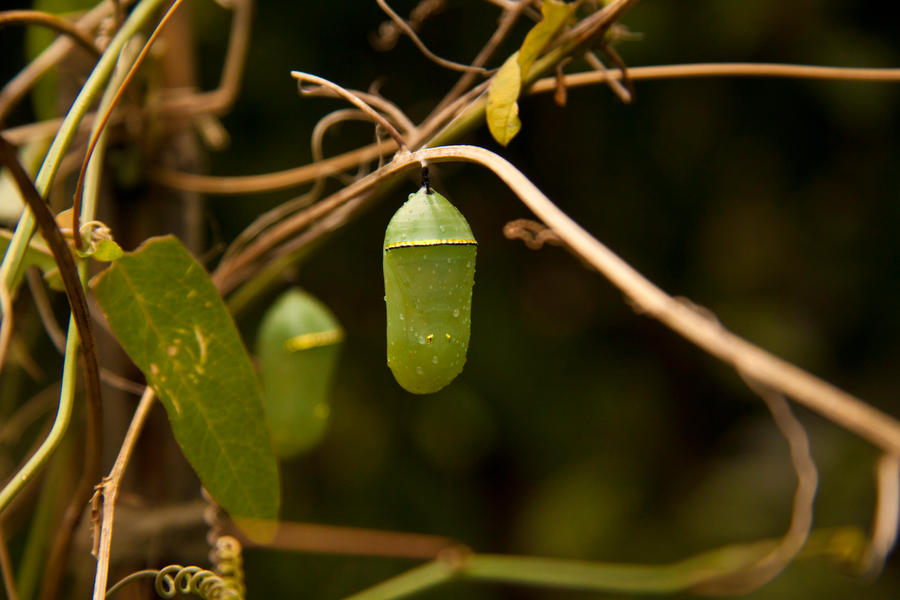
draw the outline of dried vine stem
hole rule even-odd
[[[108,577],[110,552],[114,517],[115,504],[120,483],[138,438],[155,399],[154,390],[148,386],[144,392],[127,431],[115,462],[109,474],[98,488],[97,493],[102,494],[102,521],[99,536],[99,550],[97,556],[97,565],[93,593],[93,600],[104,600]],[[95,530],[95,536],[99,534]]]
[[[702,584],[692,590],[709,595],[736,595],[750,593],[772,580],[796,558],[808,540],[813,521],[814,504],[818,482],[818,472],[811,454],[808,436],[804,427],[793,414],[789,404],[783,395],[742,375],[747,385],[765,402],[777,427],[789,445],[791,460],[797,479],[797,484],[791,514],[791,522],[787,532],[774,548],[746,568]]]
[[[218,3],[233,10],[231,29],[219,84],[214,90],[165,98],[159,109],[164,113],[175,113],[220,115],[226,112],[233,104],[239,92],[250,41],[253,19],[253,0],[234,0]]]
[[[73,230],[79,234],[74,235],[75,247],[79,250],[83,249],[84,243],[80,231],[80,218],[83,188],[87,169],[94,151],[109,119],[127,87],[148,54],[150,49],[183,0],[175,0],[160,20],[117,89],[115,95],[103,113],[99,123],[92,132],[76,183],[72,210]]]
[[[407,149],[407,144],[403,137],[391,123],[382,115],[374,109],[358,95],[326,79],[307,73],[296,71],[292,71],[291,76],[298,80],[300,93],[307,93],[301,83],[305,81],[314,83],[330,90],[336,95],[343,98],[361,110],[386,131],[394,140],[399,148],[403,149]]]
[[[501,15],[498,26],[484,46],[473,61],[471,66],[481,67],[488,61],[506,37],[522,13],[530,3],[526,1],[515,2],[512,7],[505,7]],[[471,71],[464,73],[461,77],[435,108],[427,120],[438,114],[463,94],[475,81],[477,74]]]
[[[9,290],[4,282],[0,281],[0,315],[2,315],[2,321],[0,321],[0,371],[5,364],[7,353],[12,336],[14,315],[13,314],[13,305]]]
[[[199,175],[158,168],[151,171],[151,175],[157,182],[172,188],[192,192],[219,195],[249,194],[290,188],[312,181],[318,177],[333,174],[396,149],[389,141],[380,149],[374,144],[333,157],[319,163],[312,163],[266,174],[237,176],[215,176]],[[816,79],[839,81],[900,82],[900,68],[852,68],[760,63],[699,63],[687,64],[633,67],[628,69],[629,78],[635,81],[682,78],[719,77],[770,77]],[[606,83],[608,78],[623,80],[622,70],[611,68],[604,73],[594,71],[566,75],[564,81],[565,87],[576,87]],[[524,90],[527,94],[554,92],[558,85],[557,77],[547,77],[537,81]],[[420,132],[431,132],[434,127],[419,127]]]
[[[100,57],[101,51],[94,43],[92,39],[70,22],[54,14],[35,10],[10,10],[0,12],[0,28],[7,26],[25,24],[44,26],[70,37],[82,47],[96,57]]]
[[[896,543],[900,518],[900,469],[900,457],[893,454],[884,454],[878,461],[876,467],[876,487],[877,491],[875,513],[870,542],[865,554],[863,561],[865,572],[871,577],[877,576],[883,567],[886,558]]]
[[[900,68],[874,68],[834,67],[770,63],[696,63],[653,66],[633,67],[628,68],[628,75],[631,80],[645,80],[714,77],[763,77],[871,82],[900,82]],[[622,69],[609,69],[604,72],[595,71],[570,74],[565,77],[565,85],[572,87],[604,83],[611,78],[619,80],[624,79]],[[526,89],[528,93],[539,93],[553,91],[556,86],[556,78],[545,78],[536,82]]]
[[[315,205],[325,214],[351,199],[371,189],[388,178],[426,162],[470,162],[479,164],[493,171],[545,225],[552,229],[573,252],[595,268],[626,295],[640,311],[660,321],[677,333],[719,359],[733,366],[744,375],[782,393],[893,455],[900,455],[900,422],[857,398],[758,347],[729,331],[716,321],[665,293],[596,239],[551,202],[527,177],[499,155],[480,147],[460,145],[426,149],[399,155],[392,162],[373,174],[345,188],[327,200]]]
[[[467,65],[441,58],[429,50],[421,40],[409,24],[404,20],[387,4],[386,0],[376,0],[377,4],[406,35],[409,36],[418,49],[430,60],[441,66],[455,71],[472,72],[483,74],[488,73],[485,69],[475,66]]]
[[[2,576],[4,587],[8,600],[18,600],[18,598],[11,561],[9,556],[6,544],[5,534],[0,524],[0,573]]]

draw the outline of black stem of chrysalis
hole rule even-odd
[[[430,185],[429,171],[427,166],[423,166],[422,170],[421,181],[421,185],[425,188],[426,194],[432,195],[433,191]]]

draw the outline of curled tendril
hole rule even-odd
[[[239,592],[241,599],[245,595],[244,574],[242,563],[242,548],[240,542],[232,536],[221,536],[216,540],[214,552],[214,562],[217,574],[233,589]]]
[[[211,571],[195,566],[170,565],[157,572],[154,583],[156,593],[163,598],[173,598],[178,594],[194,594],[205,600],[243,600],[243,586],[237,586],[232,580],[224,578]]]

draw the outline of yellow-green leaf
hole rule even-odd
[[[521,129],[521,122],[518,116],[518,106],[517,101],[521,91],[522,80],[528,73],[541,53],[571,17],[578,3],[567,4],[556,0],[545,0],[542,4],[542,19],[528,33],[519,51],[510,56],[494,76],[488,91],[488,100],[486,108],[486,118],[489,130],[496,141],[505,147]]]
[[[542,5],[542,18],[528,33],[518,53],[518,61],[522,76],[527,75],[535,61],[546,47],[568,20],[575,10],[577,3],[567,4],[558,0],[543,0]]]
[[[145,376],[166,408],[175,438],[208,492],[253,538],[264,540],[273,533],[280,501],[277,465],[264,415],[260,385],[234,323],[206,271],[173,236],[149,239],[136,251],[127,253],[91,281],[91,286],[118,341]]]
[[[521,73],[517,52],[510,56],[495,75],[488,90],[488,99],[486,109],[486,117],[489,130],[496,141],[505,147],[519,131],[521,127],[521,122],[518,116],[518,106],[517,101],[521,86]]]
[[[107,262],[116,261],[124,255],[122,248],[113,240],[102,240],[97,244],[97,248],[92,256],[95,260]]]

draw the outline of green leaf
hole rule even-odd
[[[172,235],[148,240],[138,250],[125,254],[90,283],[118,341],[143,373],[167,410],[174,436],[208,492],[252,538],[264,540],[272,536],[278,513],[279,489],[277,466],[264,416],[260,386],[246,350],[227,309],[205,270]]]
[[[518,61],[522,75],[526,76],[540,54],[566,23],[573,13],[578,3],[567,4],[556,0],[543,0],[542,5],[542,19],[528,33],[518,53]]]
[[[112,262],[117,260],[122,257],[124,253],[120,246],[114,241],[110,239],[101,240],[97,243],[95,248],[82,251],[76,250],[76,254],[82,258],[90,258],[102,262]]]
[[[518,106],[517,101],[521,86],[521,73],[517,52],[510,56],[495,75],[491,82],[488,92],[488,99],[486,107],[486,115],[488,127],[495,140],[505,147],[519,131],[522,123],[518,117]]]

